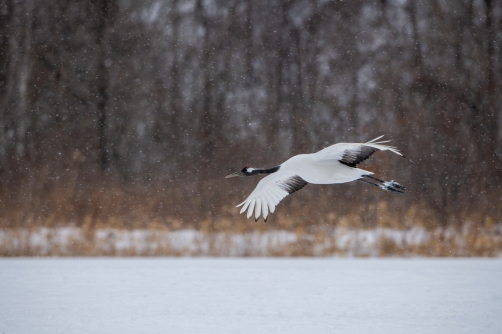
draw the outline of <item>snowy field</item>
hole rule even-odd
[[[307,233],[303,231],[297,232],[282,230],[256,231],[244,233],[204,232],[192,230],[183,230],[173,231],[149,229],[123,230],[110,228],[90,230],[69,227],[63,228],[5,229],[0,231],[0,255],[5,256],[213,256],[233,257],[294,256],[338,256],[361,257],[402,256],[454,256],[459,257],[502,256],[502,224],[498,224],[490,229],[477,229],[467,224],[461,229],[451,228],[446,230],[442,240],[440,229],[430,230],[417,227],[406,229],[376,228],[370,229],[361,229],[337,228]]]
[[[0,333],[291,333],[502,333],[502,261],[498,259],[212,259],[121,258],[53,259],[0,259]]]

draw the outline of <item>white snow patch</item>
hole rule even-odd
[[[502,322],[500,315],[502,308],[502,261],[498,259],[294,259],[164,259],[160,258],[82,259],[19,259],[0,259],[0,333],[250,333],[480,333],[500,333]],[[192,238],[194,234],[186,234],[182,236]]]
[[[313,233],[297,233],[281,230],[275,230],[263,232],[234,233],[214,232],[209,233],[192,230],[183,230],[175,231],[142,229],[132,230],[125,230],[109,228],[87,231],[83,229],[66,227],[67,228],[51,228],[0,230],[0,249],[5,254],[20,254],[44,256],[51,255],[71,256],[76,255],[109,255],[130,256],[134,255],[147,256],[169,255],[188,256],[259,256],[292,255],[297,247],[311,245],[311,256],[367,256],[374,257],[393,254],[382,253],[382,242],[404,250],[426,244],[430,241],[438,239],[439,231],[416,227],[404,230],[385,228],[363,229],[335,228],[322,234],[321,238]],[[445,238],[454,239],[459,248],[465,247],[472,232],[467,227],[462,230],[449,229],[444,234]],[[500,239],[502,227],[493,231],[487,236],[495,242]],[[456,255],[469,255],[462,251]],[[88,251],[82,253],[82,246]],[[412,256],[404,251],[403,255]],[[28,254],[22,250],[29,250]]]

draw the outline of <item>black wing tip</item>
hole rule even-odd
[[[256,218],[255,217],[255,222],[257,222],[259,218],[260,217]]]
[[[295,175],[285,181],[285,186],[282,188],[289,193],[287,194],[291,194],[301,189],[306,185],[309,183],[307,182],[299,176]]]
[[[353,168],[356,168],[357,165],[366,160],[373,154],[378,151],[380,151],[380,149],[370,146],[365,146],[366,143],[360,145],[360,150],[356,151],[348,149],[344,151],[342,158],[343,159],[337,160],[341,163]]]

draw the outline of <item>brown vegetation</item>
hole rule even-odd
[[[402,230],[384,228],[362,229],[321,229],[311,232],[306,232],[300,228],[295,231],[273,230],[242,232],[199,232],[192,230],[171,231],[164,228],[154,228],[139,230],[108,228],[57,228],[5,229],[0,232],[0,256],[227,256],[268,256],[282,257],[287,256],[318,257],[322,256],[379,257],[397,256],[405,257],[496,257],[502,254],[502,225],[495,230],[466,228],[462,230],[450,229],[446,230],[415,228]]]

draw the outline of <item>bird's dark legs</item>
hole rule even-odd
[[[362,176],[376,181],[377,181],[381,183],[384,183],[385,181],[379,179],[369,175],[364,175]]]
[[[373,180],[377,181],[383,184],[387,182],[388,181],[381,180],[370,175],[363,175],[363,177],[369,178]],[[405,190],[407,189],[398,183],[394,181],[390,181],[391,184],[392,182],[392,186],[398,189]]]
[[[379,185],[365,180],[363,179],[358,179],[358,180],[371,185],[378,187],[380,187]]]
[[[391,182],[381,180],[377,178],[373,177],[369,175],[364,175],[362,176],[376,181],[380,183],[381,184],[374,183],[366,180],[362,178],[360,179],[359,180],[364,182],[381,188],[382,189],[393,192],[401,194],[403,194],[406,189],[406,188],[402,186],[398,183],[394,181],[389,181]]]

